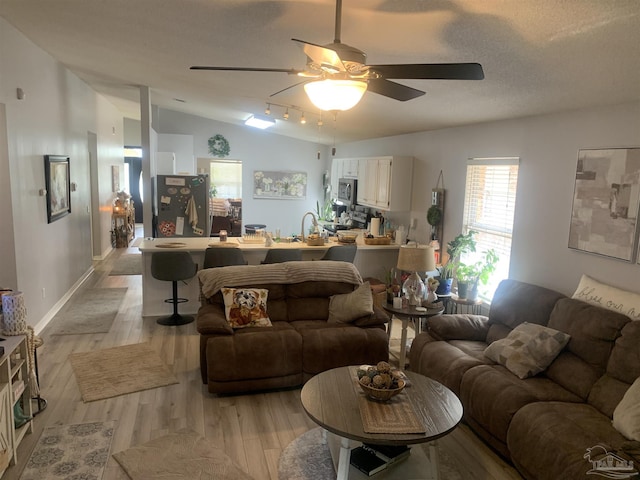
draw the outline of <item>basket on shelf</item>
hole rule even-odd
[[[364,243],[368,245],[390,245],[391,243],[391,238],[386,236],[382,237],[377,237],[369,238],[365,237],[364,239]]]

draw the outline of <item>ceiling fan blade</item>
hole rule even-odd
[[[312,79],[308,80],[306,80],[296,83],[285,88],[270,95],[270,97],[273,97],[287,90],[295,87],[301,85],[310,81],[312,81]]]
[[[257,72],[269,72],[286,73],[292,75],[297,75],[304,72],[304,70],[290,69],[266,68],[240,67],[227,67],[205,66],[191,66],[190,69],[193,70],[200,70],[223,71],[234,71]]]
[[[329,66],[333,67],[338,71],[347,71],[337,52],[335,50],[301,40],[292,38],[292,40],[301,44],[304,52],[314,63],[325,67]]]
[[[377,73],[381,75],[385,78],[398,79],[444,79],[467,80],[480,80],[484,79],[484,73],[482,67],[479,63],[449,63],[445,64],[413,64],[381,65],[369,65],[369,70]]]
[[[416,98],[425,94],[426,92],[394,82],[380,78],[378,79],[370,79],[368,82],[368,90],[375,93],[401,101],[407,101]]]

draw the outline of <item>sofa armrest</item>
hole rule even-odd
[[[234,332],[225,317],[224,309],[220,305],[210,304],[205,304],[198,309],[197,320],[197,329],[200,334],[205,335],[232,335]]]
[[[430,335],[437,340],[460,340],[483,341],[486,339],[489,330],[488,317],[482,315],[460,314],[444,314],[429,318],[427,323]]]
[[[372,314],[368,316],[359,318],[353,322],[354,325],[362,328],[367,327],[377,327],[382,326],[384,327],[386,323],[390,321],[390,317],[383,308],[374,305],[374,310]]]

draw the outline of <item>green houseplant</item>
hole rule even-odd
[[[473,237],[476,232],[471,230],[466,234],[459,234],[447,244],[447,251],[448,257],[444,263],[438,267],[440,284],[436,292],[438,295],[449,295],[451,286],[455,273],[460,262],[460,256],[465,253],[471,252],[475,252],[476,247],[476,243]]]
[[[466,299],[474,300],[477,296],[477,290],[479,282],[486,286],[488,282],[491,274],[495,271],[499,258],[495,250],[491,249],[484,252],[482,258],[476,262],[472,264],[459,263],[456,270],[456,278],[458,290],[458,297],[462,299]]]

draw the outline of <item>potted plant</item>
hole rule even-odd
[[[460,261],[460,256],[465,253],[471,252],[475,252],[476,244],[474,239],[475,231],[470,230],[467,234],[460,234],[447,244],[447,253],[448,257],[444,263],[438,267],[439,275],[438,279],[440,283],[436,292],[439,295],[446,295],[450,294],[452,281]]]
[[[465,264],[460,262],[456,271],[456,278],[458,290],[458,297],[464,299],[475,300],[477,296],[478,283],[487,284],[491,274],[495,271],[499,258],[495,250],[491,249],[484,252],[482,258],[473,264]]]

